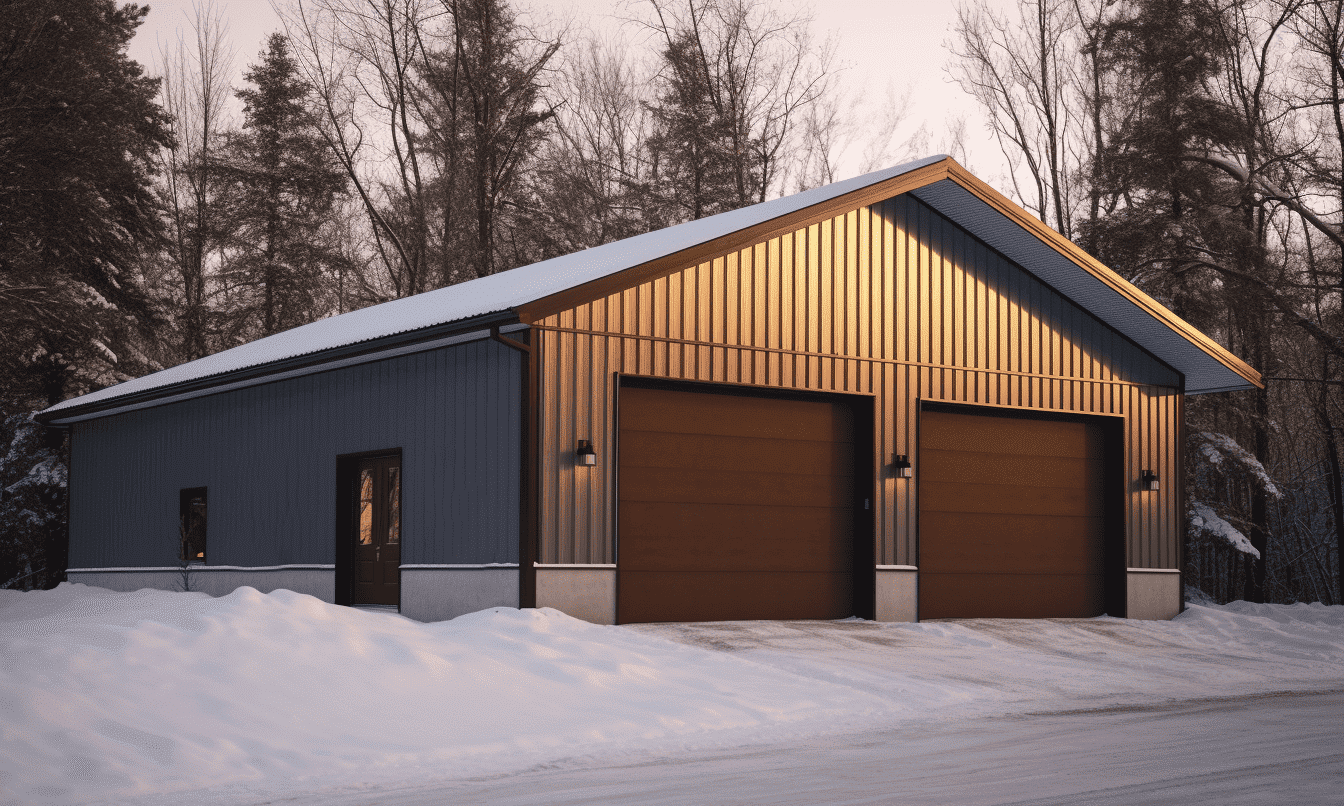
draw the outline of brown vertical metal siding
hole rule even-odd
[[[540,471],[542,518],[538,560],[543,563],[614,563],[615,377],[619,374],[876,395],[877,564],[914,564],[916,533],[914,487],[885,473],[894,453],[914,455],[920,400],[1124,416],[1129,566],[1176,568],[1179,537],[1175,452],[1180,376],[913,197],[905,195],[859,209],[546,318],[536,324],[542,364]],[[600,458],[596,468],[576,468],[572,456],[577,439],[593,439]],[[1161,493],[1140,493],[1137,480],[1143,469],[1153,469],[1163,480]]]

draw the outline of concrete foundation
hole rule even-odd
[[[1127,573],[1127,617],[1132,619],[1149,620],[1170,620],[1181,612],[1181,573],[1175,569],[1156,569],[1128,568]]]
[[[401,572],[401,614],[410,618],[426,622],[447,620],[468,613],[494,607],[518,608],[519,602],[519,572],[517,567],[487,567],[478,568],[402,567]]]
[[[536,565],[536,606],[554,608],[574,617],[598,624],[616,624],[616,566],[573,565]]]
[[[128,568],[72,569],[67,572],[69,582],[87,584],[116,591],[127,592],[146,588],[172,591],[189,590],[203,592],[213,596],[224,596],[243,586],[250,586],[264,593],[285,589],[313,596],[327,602],[334,602],[335,570],[333,565],[288,565],[282,566],[253,568],[226,566],[190,566],[185,574],[180,568]]]
[[[915,566],[878,566],[876,574],[875,619],[880,622],[918,622],[918,572]]]

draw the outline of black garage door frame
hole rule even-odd
[[[1099,415],[920,400],[917,413],[915,446],[922,446],[922,414],[927,411],[951,414],[977,415],[1016,419],[1081,423],[1098,426],[1102,432],[1105,455],[1103,462],[1103,517],[1105,526],[1103,552],[1103,596],[1106,614],[1115,617],[1125,618],[1127,606],[1127,574],[1125,484],[1124,474],[1125,418],[1121,415]],[[919,569],[920,533],[920,474],[918,463],[915,468],[916,496],[916,529],[915,566]],[[920,618],[916,603],[916,619]]]
[[[611,532],[614,536],[615,579],[616,597],[614,613],[621,613],[619,599],[621,566],[620,559],[619,509],[620,493],[620,389],[634,388],[834,403],[847,406],[854,416],[855,459],[854,474],[856,495],[853,533],[853,615],[870,620],[875,618],[876,573],[875,510],[878,503],[874,446],[875,395],[858,393],[831,393],[722,382],[687,381],[616,372],[614,376],[613,411],[614,468],[611,498]]]

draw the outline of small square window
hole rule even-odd
[[[181,489],[180,494],[179,521],[180,525],[180,545],[179,560],[188,563],[206,564],[207,504],[206,487]]]

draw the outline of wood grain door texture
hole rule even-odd
[[[618,621],[623,622],[843,618],[853,613],[854,480],[854,415],[847,406],[837,403],[662,389],[622,388],[620,403],[620,451],[618,519]]]
[[[929,411],[921,414],[919,477],[919,618],[985,618],[1090,617],[1105,613],[1105,439],[1099,424]]]
[[[356,508],[353,533],[353,604],[400,605],[399,581],[401,558],[400,531],[401,464],[399,455],[358,459],[355,476],[354,504]]]

